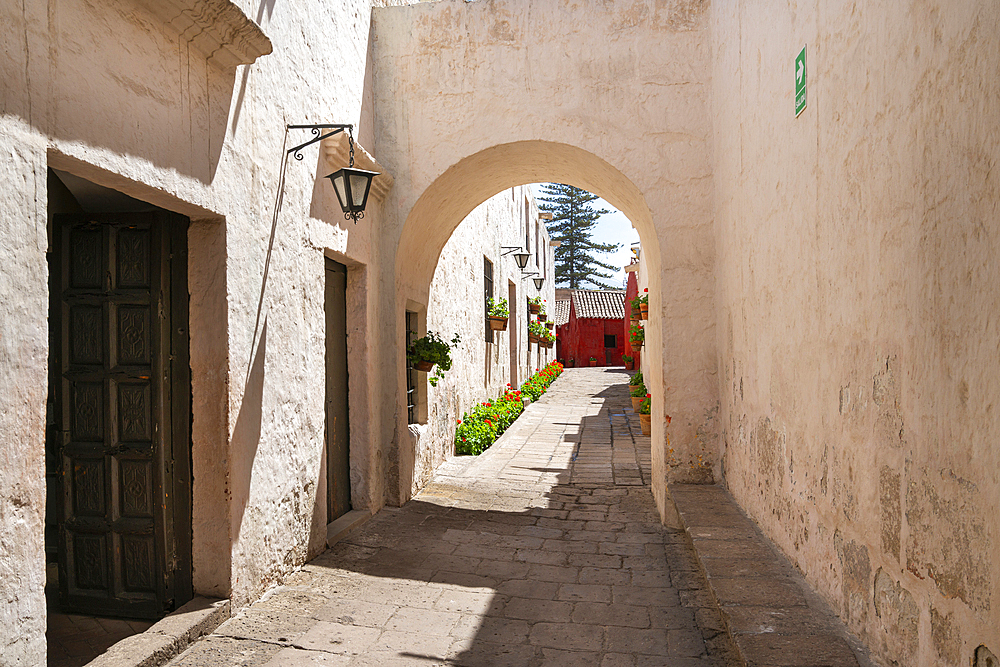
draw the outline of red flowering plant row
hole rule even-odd
[[[521,392],[533,401],[537,401],[552,383],[563,372],[563,365],[557,361],[553,361],[537,372],[522,385]]]
[[[468,412],[464,413],[462,419],[457,421],[455,444],[456,454],[465,454],[478,455],[484,451],[513,423],[523,410],[522,395],[531,396],[533,401],[537,399],[562,371],[562,364],[553,361],[527,381],[520,390],[515,390],[509,383],[504,394],[494,400],[481,403]],[[541,387],[540,393],[535,394],[538,387]]]

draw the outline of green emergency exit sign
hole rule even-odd
[[[795,114],[797,118],[806,107],[806,48],[805,45],[795,59]]]

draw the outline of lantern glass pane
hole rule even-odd
[[[343,172],[337,172],[331,179],[333,183],[340,205],[345,212],[348,211],[348,204],[349,202],[345,187],[345,177]]]
[[[354,207],[359,209],[363,207],[364,202],[370,181],[370,177],[365,174],[351,174],[350,179],[350,189],[353,201],[352,202]]]

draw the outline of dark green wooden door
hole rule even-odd
[[[351,510],[349,446],[350,437],[348,401],[346,290],[347,272],[345,266],[326,258],[326,291],[325,300],[326,322],[326,443],[328,494],[328,524]]]
[[[156,618],[190,598],[190,457],[189,450],[190,394],[187,335],[186,253],[187,219],[166,212],[55,217],[51,316],[56,348],[52,353],[54,392],[53,433],[60,490],[55,499],[58,511],[60,604],[64,611],[136,618]]]

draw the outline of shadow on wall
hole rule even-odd
[[[141,157],[160,168],[175,171],[209,184],[213,181],[225,139],[236,74],[235,68],[223,68],[207,63],[206,58],[153,16],[146,17],[158,30],[145,30],[119,16],[116,9],[104,3],[57,3],[52,21],[77,29],[51,32],[51,49],[55,56],[51,64],[50,107],[47,113],[30,113],[26,100],[21,111],[13,99],[9,111],[20,114],[55,139],[105,148],[111,154]],[[109,30],[116,35],[116,40],[108,40]]]
[[[249,499],[252,473],[261,434],[263,393],[265,376],[265,362],[267,343],[267,318],[265,317],[255,355],[253,359],[233,432],[230,454],[230,471],[229,488],[233,495],[232,500],[235,525],[232,539],[234,544],[238,542],[244,515]]]

